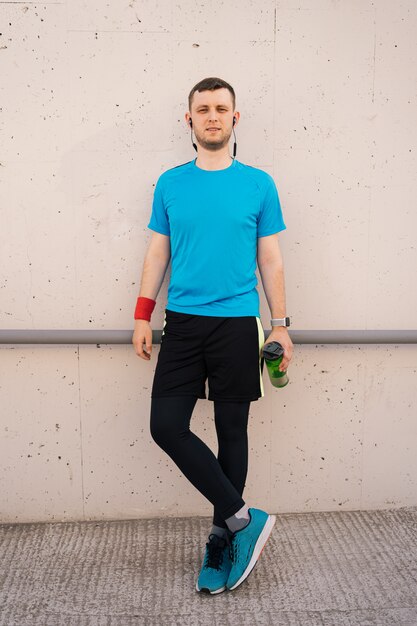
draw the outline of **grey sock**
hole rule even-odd
[[[213,524],[212,527],[210,534],[214,534],[220,537],[226,537],[228,533],[228,529],[226,528],[220,527]]]
[[[247,526],[251,520],[249,510],[246,504],[232,516],[226,519],[225,521],[230,531],[235,532]]]

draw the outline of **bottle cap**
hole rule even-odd
[[[264,358],[268,360],[275,360],[279,358],[284,354],[284,350],[281,344],[277,341],[273,341],[268,343],[262,351]]]

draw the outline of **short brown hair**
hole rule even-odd
[[[219,78],[215,77],[210,77],[202,80],[194,86],[190,92],[188,98],[189,110],[191,113],[191,107],[194,93],[197,91],[200,92],[207,90],[213,91],[217,89],[224,88],[228,89],[231,94],[232,98],[233,106],[234,111],[236,104],[236,98],[235,93],[233,88],[230,84],[223,80]]]

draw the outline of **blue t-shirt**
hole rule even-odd
[[[197,166],[194,160],[167,170],[160,175],[154,191],[152,213],[148,228],[157,232],[170,236],[171,254],[171,275],[168,290],[167,308],[173,311],[199,315],[232,317],[249,316],[260,316],[256,274],[257,238],[280,232],[286,228],[274,179],[265,171],[242,163],[234,159],[231,165],[221,170],[205,170]]]

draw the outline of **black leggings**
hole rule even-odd
[[[248,446],[247,429],[250,401],[234,402],[214,401],[215,424],[218,441],[218,454],[217,458],[207,445],[190,430],[190,420],[198,397],[193,396],[174,396],[170,397],[152,397],[150,427],[152,438],[171,458],[189,480],[214,506],[213,524],[227,529],[225,519],[235,514],[246,503],[242,498],[248,468]]]

